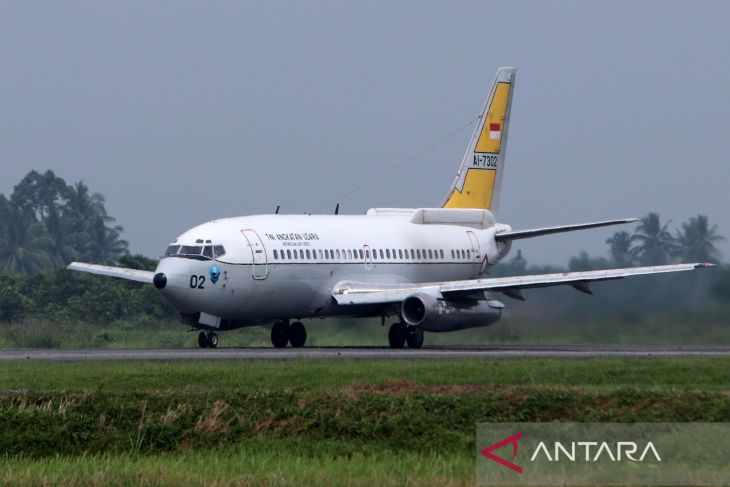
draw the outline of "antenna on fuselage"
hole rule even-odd
[[[339,211],[340,203],[337,203],[334,213],[336,215],[340,214],[339,213]]]
[[[275,214],[278,214],[280,209],[280,205],[277,205],[275,212]]]

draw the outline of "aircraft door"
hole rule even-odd
[[[373,257],[372,252],[369,245],[365,244],[362,251],[364,254],[365,269],[371,269],[374,267],[373,264]]]
[[[466,231],[469,238],[472,250],[472,260],[476,263],[480,263],[479,270],[475,277],[477,278],[482,276],[487,269],[489,263],[488,258],[487,252],[485,251],[482,257],[481,252],[480,245],[478,239],[475,234],[471,231]]]
[[[472,251],[471,254],[471,260],[474,262],[481,262],[480,247],[478,240],[474,232],[470,231],[466,231],[467,235],[470,241]]]
[[[241,231],[251,251],[252,257],[252,277],[255,279],[265,279],[268,274],[268,265],[266,251],[263,242],[255,230],[249,229],[245,229]]]

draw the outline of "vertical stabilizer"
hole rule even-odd
[[[486,209],[496,213],[498,205],[503,174],[511,107],[517,68],[501,67],[497,72],[495,80],[480,116],[454,182],[442,206],[446,208],[473,208]]]

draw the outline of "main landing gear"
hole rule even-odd
[[[198,338],[198,344],[200,348],[216,348],[218,344],[218,338],[216,333],[212,332],[204,332],[200,331]]]
[[[271,332],[271,339],[272,345],[276,348],[285,348],[288,342],[292,347],[297,348],[303,347],[306,341],[307,334],[304,325],[300,322],[294,322],[290,324],[287,322],[280,321],[275,323],[272,327]]]
[[[417,326],[407,326],[402,323],[398,322],[393,324],[392,324],[389,330],[388,337],[390,348],[402,349],[407,342],[409,348],[418,349],[422,347],[424,339],[423,330]]]

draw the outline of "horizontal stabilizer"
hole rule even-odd
[[[148,271],[100,265],[76,262],[73,262],[66,267],[70,270],[106,276],[120,278],[145,283],[153,283],[154,272]]]
[[[501,242],[535,237],[552,234],[595,228],[607,226],[637,222],[640,219],[632,218],[623,219],[603,221],[578,224],[539,228],[499,233],[495,235],[496,241]]]

